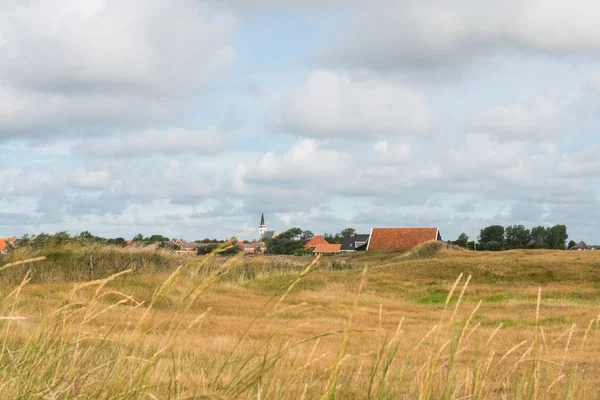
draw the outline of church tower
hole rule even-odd
[[[261,219],[259,227],[259,239],[257,240],[261,241],[262,240],[264,235],[267,230],[267,225],[265,224],[264,215],[265,214],[261,214]]]

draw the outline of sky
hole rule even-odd
[[[600,157],[600,3],[589,0],[416,0],[253,0],[28,0],[0,0],[0,237],[27,234],[88,231],[106,237],[160,234],[192,240],[206,238],[256,238],[261,212],[270,230],[282,231],[296,226],[318,234],[338,232],[350,226],[366,234],[373,227],[439,227],[444,239],[455,239],[462,231],[470,235],[491,224],[567,225],[570,238],[600,245]]]

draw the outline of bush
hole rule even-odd
[[[485,246],[485,250],[490,251],[499,251],[503,250],[503,248],[502,243],[501,243],[497,241],[489,241]]]

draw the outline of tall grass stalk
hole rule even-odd
[[[337,399],[347,398],[370,399],[412,398],[423,399],[480,399],[503,398],[525,399],[580,398],[588,393],[587,383],[579,377],[582,369],[567,362],[572,349],[584,350],[587,343],[595,339],[600,319],[593,320],[581,331],[574,325],[553,339],[544,332],[541,317],[544,311],[542,292],[539,288],[535,310],[535,334],[533,340],[522,340],[503,351],[496,345],[505,325],[501,323],[485,334],[476,318],[482,306],[481,300],[474,306],[464,299],[472,279],[461,274],[451,287],[432,328],[418,333],[416,341],[407,339],[407,318],[388,325],[385,309],[381,302],[374,326],[365,326],[360,319],[360,307],[369,277],[368,268],[364,268],[346,317],[340,328],[298,339],[297,329],[289,324],[280,325],[278,317],[286,313],[305,313],[315,309],[307,302],[296,304],[289,301],[301,281],[319,265],[319,258],[297,270],[298,274],[281,293],[268,298],[227,350],[208,353],[178,347],[198,332],[198,326],[211,318],[211,308],[202,306],[200,302],[214,284],[230,277],[245,261],[236,257],[215,261],[216,253],[205,257],[183,260],[155,290],[149,301],[141,301],[125,291],[114,289],[114,284],[139,271],[135,265],[117,270],[98,279],[77,281],[51,311],[33,320],[27,319],[22,314],[21,295],[32,280],[31,267],[1,300],[0,305],[0,325],[2,345],[0,352],[0,398],[232,398],[263,399],[310,398]],[[41,263],[42,259],[29,259],[23,262],[15,261],[0,268],[1,274],[11,274],[11,269]],[[249,347],[246,343],[257,329],[267,333],[267,338]],[[167,317],[157,307],[168,299],[174,304]],[[359,340],[371,341],[370,351],[358,350],[354,345]]]

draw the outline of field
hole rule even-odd
[[[0,341],[0,398],[8,398],[306,398],[404,398],[485,399],[600,398],[600,252],[583,252],[528,250],[488,253],[426,246],[409,254],[367,253],[314,259],[297,257],[185,258],[163,251],[110,248],[61,248],[15,252],[0,262]],[[43,255],[47,260],[10,266],[6,263]]]

